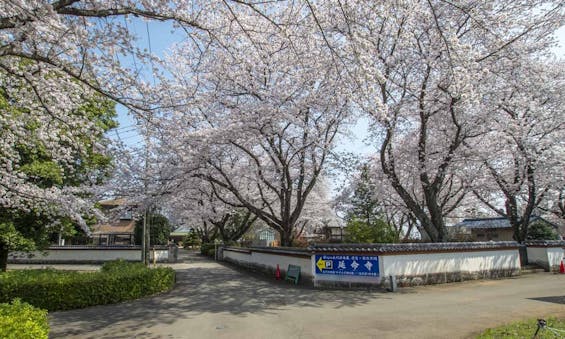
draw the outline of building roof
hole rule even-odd
[[[116,220],[118,221],[108,223],[95,225],[92,230],[92,234],[122,234],[129,233],[133,234],[135,226],[135,220]]]
[[[511,228],[510,222],[507,218],[503,217],[498,217],[494,218],[479,218],[465,219],[461,222],[457,224],[451,227],[461,227],[477,229],[498,229]],[[547,223],[555,228],[558,226],[538,216],[532,216],[530,219],[530,223],[540,220]]]
[[[186,226],[181,226],[177,228],[170,233],[171,236],[179,236],[186,235],[192,231],[192,227]]]
[[[115,199],[99,201],[99,204],[104,207],[114,207],[127,205],[127,200],[124,198],[117,198],[119,199]]]

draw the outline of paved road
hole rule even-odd
[[[460,283],[404,289],[399,293],[355,291],[317,290],[295,287],[279,282],[271,282],[191,254],[186,263],[173,265],[178,272],[177,285],[172,292],[132,302],[50,314],[51,336],[57,338],[286,338],[466,338],[480,329],[515,320],[553,315],[565,316],[565,305],[531,299],[538,297],[565,296],[565,275],[539,274],[504,280]]]

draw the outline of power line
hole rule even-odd
[[[136,124],[132,124],[128,125],[120,126],[112,130],[119,130],[117,131],[121,130],[133,128],[137,128],[137,125]]]
[[[152,48],[150,35],[148,22],[146,20],[145,25],[146,23],[146,28],[148,43],[148,47],[150,55],[151,73],[154,87],[156,83],[154,73],[154,66],[152,58],[153,53],[152,52]]]

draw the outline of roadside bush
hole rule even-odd
[[[117,272],[125,270],[142,270],[147,268],[144,263],[140,262],[129,262],[119,259],[121,260],[116,260],[104,263],[101,268],[101,272],[108,273]]]
[[[15,299],[12,303],[0,303],[0,337],[6,339],[39,339],[48,338],[49,328],[47,317],[47,311],[36,308],[26,303],[21,302],[19,299]]]
[[[214,257],[215,255],[215,243],[211,242],[213,243],[202,243],[200,248],[201,254],[211,257]]]
[[[105,264],[100,272],[83,273],[68,271],[59,271],[51,269],[41,270],[27,270],[11,271],[0,274],[0,302],[7,302],[15,298],[19,298],[33,305],[50,311],[82,308],[90,306],[122,302],[170,290],[175,284],[175,271],[170,268],[147,268],[142,264],[119,261]]]

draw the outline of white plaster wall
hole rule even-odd
[[[548,261],[551,267],[555,266],[559,266],[561,262],[561,260],[565,260],[565,251],[563,248],[555,247],[550,247],[548,248],[547,249],[547,253]]]
[[[227,249],[223,249],[223,255],[224,259],[227,258],[231,259],[231,260],[239,262],[252,263],[252,259],[251,254],[241,252],[237,251],[231,251]]]
[[[302,271],[299,274],[312,277],[312,272],[311,259],[304,257],[299,257],[283,255],[266,253],[252,252],[252,258],[253,262],[276,269],[277,264],[279,265],[280,269],[286,271],[289,265],[293,265],[300,266]]]
[[[286,271],[289,264],[300,266],[301,268],[301,275],[312,277],[312,267],[310,258],[304,258],[279,254],[264,253],[252,251],[251,254],[244,253],[237,251],[231,251],[228,249],[224,249],[223,252],[224,259],[227,258],[238,262],[254,264],[271,268],[275,270],[278,263],[280,270]]]
[[[515,250],[481,251],[471,252],[458,252],[419,254],[397,255],[388,255],[379,257],[382,266],[381,276],[411,276],[438,273],[461,272],[476,272],[492,270],[511,269],[520,269],[519,253],[517,249]]]
[[[17,254],[17,258],[24,259],[31,262],[36,261],[38,262],[45,261],[108,261],[119,259],[130,260],[140,260],[141,256],[140,250],[83,250],[64,250],[55,249],[51,250],[47,250],[45,256],[43,252],[33,252],[34,255],[29,259],[26,254]]]
[[[59,249],[51,249],[46,251],[47,256],[42,252],[33,252],[33,257],[28,257],[28,253],[11,253],[8,258],[16,260],[20,259],[29,262],[54,262],[52,263],[61,262],[95,262],[110,261],[120,259],[131,261],[141,261],[141,249],[118,250],[114,249],[110,250],[96,249],[88,250],[80,249],[67,249],[63,250]],[[156,250],[157,261],[167,261],[168,257],[168,250]],[[150,257],[153,261],[153,251],[150,251]]]
[[[342,275],[316,274],[315,281],[329,281],[353,283],[370,283],[377,284],[381,283],[381,279],[390,276],[415,276],[428,274],[458,272],[475,272],[508,269],[520,269],[519,253],[517,249],[515,250],[483,251],[471,252],[426,253],[401,255],[379,255],[379,277],[371,277]],[[314,261],[314,256],[312,256],[312,269],[315,270]]]
[[[153,256],[155,252],[155,255],[158,263],[159,262],[163,262],[168,261],[168,250],[160,249],[153,252],[151,249],[150,254],[150,261],[153,262]],[[139,258],[141,257],[141,253],[139,253]]]
[[[246,253],[224,249],[223,256],[237,262],[254,264],[275,269],[277,264],[285,271],[289,264],[301,266],[301,275],[314,277],[316,281],[359,282],[380,284],[382,278],[390,275],[397,276],[413,276],[438,273],[463,272],[476,272],[500,270],[518,270],[520,266],[519,253],[517,249],[503,250],[459,252],[395,255],[379,255],[379,262],[380,277],[371,277],[340,275],[328,275],[318,274],[314,276],[315,268],[314,256],[307,258],[270,253],[256,252]]]
[[[543,247],[527,247],[527,250],[528,262],[532,263],[536,263],[546,268],[546,270],[549,266],[548,255],[547,248]]]

